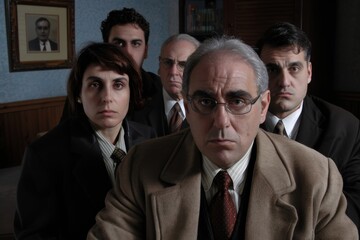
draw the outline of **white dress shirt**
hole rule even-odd
[[[267,113],[266,119],[265,123],[267,130],[273,132],[276,125],[279,120],[282,120],[283,124],[284,124],[285,130],[289,138],[295,140],[297,136],[300,124],[300,117],[303,107],[303,102],[302,102],[297,110],[292,113],[285,118],[284,119],[280,119],[274,115],[270,112]]]
[[[236,163],[228,169],[222,169],[218,167],[213,163],[204,155],[202,155],[203,161],[202,177],[201,182],[202,180],[202,185],[204,189],[208,205],[210,206],[211,200],[218,191],[217,187],[213,184],[213,180],[219,171],[226,170],[230,176],[233,182],[233,188],[229,188],[229,192],[232,198],[237,211],[238,212],[240,207],[241,197],[245,184],[247,174],[247,170],[249,163],[251,155],[251,151],[253,146],[253,142],[250,147],[244,156]]]

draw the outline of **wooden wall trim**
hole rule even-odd
[[[14,112],[22,111],[27,110],[36,109],[44,107],[51,107],[60,105],[64,104],[66,97],[64,96],[59,96],[61,97],[56,97],[40,99],[22,101],[6,103],[1,103],[0,106],[0,114]]]
[[[2,168],[20,165],[25,149],[35,138],[38,133],[47,131],[53,128],[59,123],[63,110],[66,97],[62,95],[61,97],[57,97],[7,103],[0,104],[0,168]]]

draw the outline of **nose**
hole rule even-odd
[[[279,76],[278,83],[281,87],[288,87],[290,84],[290,78],[291,76],[287,70],[288,69],[284,69],[280,72]]]
[[[123,52],[129,55],[130,56],[132,56],[131,51],[132,53],[130,44],[126,44],[123,46],[122,47]]]
[[[226,109],[226,107],[224,103],[218,103],[214,110],[213,109],[214,125],[217,129],[223,129],[228,127],[230,123],[229,114]]]
[[[104,87],[102,91],[101,92],[101,98],[102,102],[107,103],[111,102],[112,100],[112,92],[110,87]]]
[[[169,67],[170,73],[174,74],[178,74],[179,72],[178,68],[177,63],[174,62],[174,64],[172,64],[170,68]]]

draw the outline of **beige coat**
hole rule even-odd
[[[356,227],[345,214],[346,201],[342,191],[342,179],[333,161],[310,149],[293,141],[259,130],[256,140],[257,150],[247,216],[245,236],[247,240],[318,239],[359,239]],[[97,215],[97,223],[88,234],[88,239],[123,239],[130,240],[134,239],[189,240],[197,238],[200,203],[201,175],[201,154],[195,145],[190,131],[186,130],[177,134],[149,141],[132,149],[121,166],[117,176],[120,186],[116,186],[114,191],[109,193],[106,199],[106,208]]]

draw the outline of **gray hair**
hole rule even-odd
[[[267,70],[264,64],[261,60],[258,55],[251,47],[244,43],[240,40],[233,37],[223,36],[218,38],[213,38],[205,40],[197,49],[188,59],[184,70],[183,77],[183,93],[187,95],[190,80],[190,76],[192,71],[195,67],[201,60],[204,57],[210,53],[214,52],[223,51],[225,50],[233,53],[234,54],[238,55],[253,69],[256,76],[256,82],[258,89],[258,95],[268,89],[268,75]]]
[[[173,42],[182,40],[187,41],[191,43],[197,48],[199,47],[200,43],[197,39],[187,34],[176,34],[171,36],[164,41],[161,47],[161,54],[163,50],[168,44]]]

